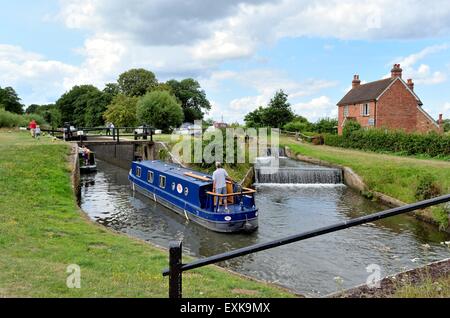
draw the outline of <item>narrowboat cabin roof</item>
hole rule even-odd
[[[212,180],[207,181],[202,180],[198,178],[187,175],[185,174],[191,174],[200,177],[211,179],[211,176],[200,172],[182,167],[178,165],[160,161],[143,161],[141,162],[136,162],[135,161],[136,165],[151,169],[152,170],[187,181],[193,184],[200,186],[208,185],[212,183]]]

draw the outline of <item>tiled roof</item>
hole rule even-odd
[[[389,86],[396,78],[389,78],[387,79],[381,80],[361,85],[349,91],[337,105],[341,106],[344,105],[349,105],[376,100]]]

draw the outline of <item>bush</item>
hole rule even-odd
[[[337,134],[337,132],[338,120],[334,118],[322,118],[314,124],[313,125],[313,130],[318,133],[322,134],[326,133],[333,134]]]
[[[426,200],[439,196],[442,192],[440,187],[436,183],[436,182],[435,178],[431,175],[427,174],[427,175],[422,176],[419,180],[417,187],[415,196],[417,200],[422,201],[422,200]]]
[[[337,147],[359,149],[368,151],[394,153],[405,155],[425,155],[431,157],[446,157],[450,156],[450,136],[446,135],[441,135],[434,132],[427,134],[411,134],[400,131],[386,131],[379,129],[371,129],[367,130],[354,130],[350,133],[348,130],[346,135],[341,136],[329,135],[325,135],[324,141],[326,145]]]
[[[0,128],[5,128],[24,127],[28,127],[30,121],[33,119],[40,125],[47,125],[43,117],[39,115],[33,114],[20,115],[3,110],[5,109],[0,109]]]
[[[438,222],[440,229],[443,230],[447,229],[449,225],[449,210],[447,206],[443,205],[438,205],[440,206],[435,206],[431,208],[432,214],[435,221]]]
[[[302,132],[309,131],[311,127],[311,124],[306,122],[294,121],[292,121],[285,125],[284,125],[283,129],[290,132]]]
[[[361,130],[362,127],[361,126],[357,121],[353,120],[347,120],[345,124],[343,130],[343,135],[346,137],[348,137],[355,132]]]
[[[161,129],[166,132],[172,128],[177,127],[182,124],[184,117],[184,113],[181,106],[173,95],[166,91],[155,91],[148,93],[140,99],[137,105],[137,116],[139,124],[148,124],[153,127]]]

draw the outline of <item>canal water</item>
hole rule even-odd
[[[260,229],[251,235],[221,234],[209,231],[193,223],[189,223],[183,218],[141,195],[132,193],[127,177],[128,171],[99,160],[98,173],[82,177],[82,209],[96,222],[127,234],[164,247],[172,240],[183,240],[185,252],[196,257],[204,257],[310,230],[383,210],[383,206],[367,200],[343,185],[283,185],[269,184],[258,186],[257,205],[260,210]],[[428,225],[408,216],[397,216],[389,219],[323,236],[224,262],[222,266],[253,277],[282,285],[303,294],[311,296],[321,296],[365,283],[370,274],[365,268],[375,263],[381,270],[381,276],[385,276],[449,257],[450,251],[442,242],[450,240],[449,235],[440,232]]]

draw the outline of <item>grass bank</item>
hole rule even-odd
[[[31,139],[27,133],[10,133],[0,132],[0,297],[167,297],[168,278],[162,278],[160,271],[168,265],[167,253],[140,241],[112,232],[101,226],[90,222],[76,204],[70,183],[70,168],[67,160],[69,152],[69,146],[61,142],[52,142],[50,138],[42,138],[40,142]],[[186,273],[184,281],[184,297],[288,297],[293,295],[275,287],[244,279],[213,267]],[[81,289],[70,289],[66,287],[67,267],[72,264],[81,266]]]
[[[390,155],[331,147],[327,146],[317,146],[310,144],[297,142],[294,138],[282,137],[280,143],[291,148],[294,153],[349,167],[355,171],[364,181],[371,191],[376,191],[387,195],[407,203],[412,203],[417,201],[415,195],[421,179],[430,176],[433,178],[443,194],[450,193],[450,162],[439,160],[428,160]],[[441,223],[447,221],[447,217],[442,208],[436,208],[431,212],[434,218]]]
[[[435,280],[428,278],[423,282],[419,284],[406,284],[402,287],[397,290],[393,297],[396,298],[450,298],[450,277],[446,277]]]

